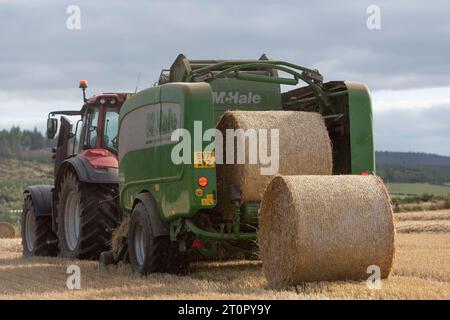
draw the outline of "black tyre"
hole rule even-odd
[[[27,257],[36,256],[56,256],[58,251],[56,235],[52,231],[52,220],[51,216],[36,216],[33,202],[31,196],[27,196],[24,201],[24,202],[21,220],[21,231],[22,239],[23,255]]]
[[[101,270],[107,270],[109,266],[115,264],[114,256],[112,251],[105,251],[101,253],[99,259],[99,266]]]
[[[133,210],[129,226],[128,240],[128,244],[130,261],[133,271],[142,275],[147,275],[153,273],[164,273],[187,274],[189,265],[187,255],[178,252],[178,248],[176,248],[176,243],[171,242],[169,236],[161,236],[155,237],[152,230],[151,223],[151,215],[142,203],[138,203]],[[152,208],[156,211],[156,205]]]
[[[58,235],[60,256],[68,258],[72,258],[92,260],[98,260],[100,253],[109,249],[112,231],[117,225],[118,217],[118,211],[114,200],[115,194],[114,188],[105,185],[81,183],[74,174],[69,172],[63,179],[58,196],[57,214]]]

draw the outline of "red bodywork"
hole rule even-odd
[[[80,153],[80,156],[84,157],[94,168],[118,168],[118,160],[117,155],[107,150],[103,149],[89,149]]]

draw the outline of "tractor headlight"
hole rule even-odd
[[[102,98],[99,100],[100,104],[105,104],[106,103],[106,99],[104,98]]]
[[[116,100],[117,99],[113,98],[111,99],[110,100],[110,104],[112,105],[116,104]]]

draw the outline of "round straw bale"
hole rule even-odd
[[[394,238],[395,234],[392,210],[386,189],[380,178],[373,176],[358,176],[342,175],[340,176],[278,176],[271,181],[264,194],[261,205],[258,236],[260,251],[260,257],[263,262],[263,270],[270,287],[278,288],[310,281],[355,280],[368,278],[367,268],[372,265],[379,266],[382,278],[388,277],[392,266],[394,254]]]
[[[14,238],[15,236],[15,230],[13,225],[9,223],[5,222],[0,222],[0,238]]]
[[[332,175],[332,147],[326,126],[320,114],[311,112],[287,111],[227,111],[223,115],[217,127],[222,132],[224,140],[223,151],[223,165],[217,164],[219,199],[219,208],[229,205],[229,185],[233,184],[240,190],[242,201],[260,201],[263,193],[268,184],[276,174],[285,175]],[[226,161],[226,147],[227,143],[226,134],[226,129],[243,129],[245,133],[249,129],[256,129],[258,141],[254,141],[256,148],[250,149],[251,141],[247,137],[245,143],[245,164],[237,164],[237,139],[234,140],[234,160],[232,164]],[[270,166],[261,162],[259,156],[259,143],[261,139],[267,140],[267,155],[271,157],[271,129],[278,129],[279,137],[279,146],[276,150],[279,154],[278,170],[272,174],[262,174],[261,169]],[[257,164],[251,164],[249,160],[249,150],[254,156],[255,150],[258,150]],[[259,129],[267,129],[267,139],[260,133]]]

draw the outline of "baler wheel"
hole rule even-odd
[[[169,236],[154,236],[151,225],[151,215],[142,203],[138,203],[134,208],[129,227],[128,245],[129,251],[130,261],[133,271],[142,275],[147,275],[153,273],[162,273],[187,274],[189,265],[187,255],[179,252],[175,242],[172,243]]]
[[[118,211],[114,199],[115,196],[112,188],[106,185],[96,184],[81,183],[74,174],[69,172],[64,178],[58,196],[57,210],[58,214],[57,218],[60,255],[67,258],[73,258],[91,260],[98,260],[101,252],[109,250],[112,231],[117,225],[118,217]]]
[[[58,249],[56,236],[52,231],[52,223],[51,216],[36,216],[32,198],[28,196],[24,199],[24,203],[21,220],[22,245],[23,249],[23,255],[27,257],[36,256],[56,256]]]

